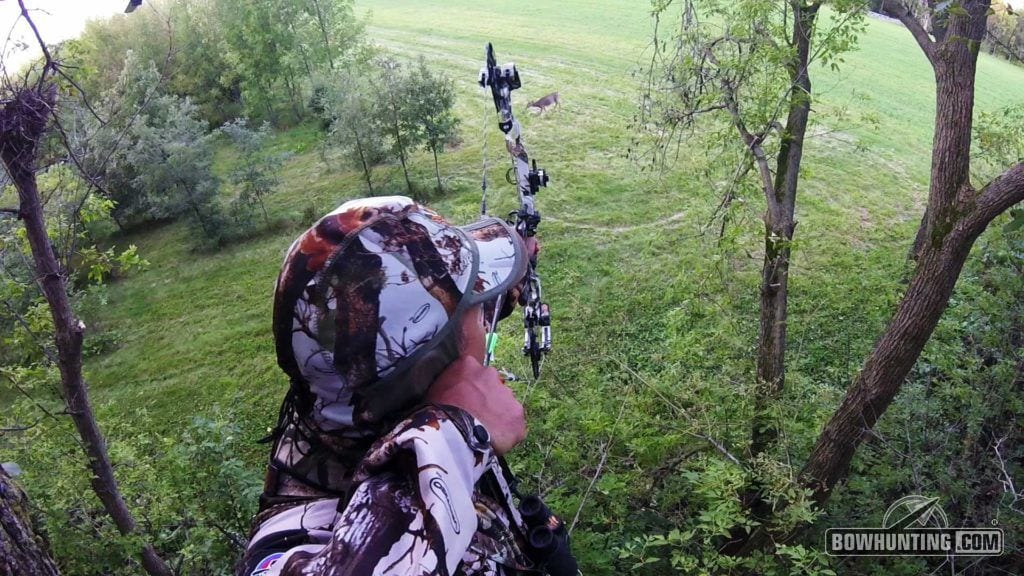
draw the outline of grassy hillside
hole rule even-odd
[[[642,172],[625,157],[637,90],[634,76],[651,30],[645,3],[583,0],[536,2],[450,0],[445,2],[360,0],[356,8],[368,14],[371,41],[407,57],[422,54],[456,80],[463,143],[440,159],[450,193],[426,196],[429,203],[462,224],[475,218],[485,140],[492,186],[501,182],[506,165],[490,99],[474,85],[487,40],[493,42],[500,61],[515,60],[524,81],[517,104],[558,89],[564,106],[540,116],[521,114],[525,143],[553,180],[540,194],[542,255],[540,270],[554,316],[555,345],[539,382],[514,384],[529,408],[530,439],[511,456],[515,467],[570,520],[580,511],[574,536],[589,575],[617,573],[612,549],[635,535],[671,528],[670,514],[696,493],[679,476],[679,454],[711,458],[697,435],[710,435],[728,446],[742,446],[748,434],[759,267],[759,197],[744,198],[722,242],[705,225],[719,201],[700,172],[710,159],[699,141],[686,142],[676,167],[666,175]],[[896,24],[871,20],[858,48],[837,71],[814,70],[816,125],[805,158],[791,286],[789,385],[781,414],[795,467],[885,321],[899,292],[903,258],[920,215],[927,189],[934,99],[931,71],[908,33]],[[287,384],[276,367],[270,331],[271,295],[280,261],[307,214],[319,214],[364,191],[359,176],[333,156],[322,163],[313,129],[301,127],[276,137],[275,147],[295,153],[283,169],[284,190],[267,201],[273,216],[290,218],[296,224],[213,254],[192,253],[183,226],[169,225],[115,241],[136,243],[151,268],[108,287],[107,304],[88,319],[94,335],[115,341],[109,352],[90,358],[85,368],[101,421],[120,423],[109,430],[115,451],[143,434],[176,439],[196,416],[222,415],[242,427],[235,440],[253,484],[259,482],[265,447],[253,443],[272,425]],[[978,79],[977,110],[994,110],[1024,95],[1024,70],[982,55]],[[523,375],[529,370],[517,353],[518,327],[510,321],[497,364]],[[434,167],[425,153],[413,159],[414,176],[428,189]],[[493,213],[514,206],[512,187],[497,185]],[[388,192],[403,193],[401,174],[387,168]]]

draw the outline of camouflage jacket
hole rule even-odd
[[[428,406],[418,410],[370,447],[352,477],[353,492],[347,502],[338,497],[306,499],[294,505],[276,506],[259,520],[239,570],[239,576],[444,575],[497,575],[537,573],[528,569],[531,563],[523,553],[522,523],[484,427],[465,411],[449,406]]]

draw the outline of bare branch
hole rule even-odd
[[[60,420],[57,415],[52,412],[48,409],[28,392],[21,384],[10,375],[5,372],[0,372],[0,374],[4,375],[15,389],[22,395],[35,405],[35,407],[39,410],[46,416],[54,420],[59,422]],[[83,448],[81,439],[72,433],[71,436],[78,445]]]
[[[744,155],[736,169],[733,177],[729,183],[718,206],[716,207],[708,221],[708,227],[717,219],[721,218],[721,223],[718,236],[719,240],[723,239],[726,228],[727,220],[727,212],[735,198],[736,189],[753,168],[754,162],[749,156]]]
[[[611,440],[603,445],[601,451],[601,457],[594,474],[585,492],[574,517],[568,529],[570,535],[578,521],[583,508],[587,499],[602,471],[606,461],[611,445]]]
[[[688,432],[690,435],[703,440],[709,443],[732,463],[738,467],[745,470],[745,468],[740,460],[735,456],[720,442],[709,436],[700,433]]]
[[[778,209],[778,203],[775,199],[775,190],[773,182],[773,176],[762,144],[764,134],[754,135],[747,129],[740,113],[735,96],[735,89],[726,81],[722,86],[726,95],[727,108],[732,116],[734,125],[753,157],[762,180],[762,184],[768,204],[768,209],[775,213]]]
[[[1020,64],[1024,63],[1024,52],[1021,52],[1020,49],[1010,45],[996,35],[990,28],[986,28],[986,39],[1003,49],[1005,52],[1008,60]]]
[[[571,523],[568,528],[568,533],[571,534],[580,517],[582,511],[586,501],[596,482],[600,476],[615,438],[616,429],[624,414],[627,396],[620,405],[620,409],[616,419],[610,430],[608,440],[603,443],[600,460]]]
[[[1024,515],[1024,509],[1018,508],[1017,506],[1019,502],[1024,501],[1024,489],[1018,490],[1011,475],[1009,474],[1005,460],[1001,453],[1001,445],[1008,438],[1004,436],[997,441],[993,449],[999,464],[999,469],[1002,475],[1001,483],[1005,493],[1010,495],[1012,501],[1009,505],[1009,509]]]
[[[882,6],[896,16],[912,35],[931,64],[934,66],[935,62],[935,44],[921,24],[907,6],[898,0],[883,0]]]
[[[42,421],[38,419],[30,425],[8,427],[4,428],[0,428],[0,436],[7,433],[18,432],[23,432],[31,429],[35,427]]]
[[[1011,167],[984,186],[979,193],[975,204],[976,208],[966,221],[968,227],[979,232],[992,220],[1014,205],[1024,201],[1024,161]]]
[[[12,216],[13,217],[20,218],[20,211],[15,208],[0,208],[0,215]]]
[[[63,67],[56,62],[54,62],[53,67],[56,72],[76,89],[80,95],[83,103],[92,115],[102,124],[106,123],[90,103],[87,94],[71,76],[64,72]]]
[[[42,86],[46,79],[47,68],[55,67],[54,60],[40,34],[34,22],[29,15],[23,0],[17,0],[18,4],[21,9],[21,16],[29,25],[44,55],[46,62],[39,80],[39,86]]]

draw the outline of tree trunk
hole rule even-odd
[[[936,111],[928,205],[915,241],[917,264],[909,285],[894,315],[835,414],[823,430],[801,474],[802,482],[813,489],[815,500],[823,504],[834,486],[845,477],[856,449],[893,400],[926,344],[946,307],[973,243],[992,219],[1005,209],[993,211],[993,201],[998,204],[1014,194],[1014,169],[978,192],[971,186],[969,169],[977,52],[985,30],[987,3],[976,0],[965,4],[966,15],[951,15],[940,37],[950,40],[923,45],[934,69],[936,84]]]
[[[1018,163],[978,191],[968,181],[977,50],[984,33],[988,3],[982,0],[964,2],[965,14],[952,14],[934,42],[906,9],[898,14],[932,63],[936,81],[936,116],[928,206],[915,239],[917,265],[907,289],[892,318],[836,412],[824,428],[800,474],[800,483],[812,490],[812,497],[820,506],[830,497],[833,488],[845,478],[855,452],[896,396],[944,312],[974,242],[993,219],[1024,199],[1024,163]],[[744,542],[741,554],[770,546],[774,539],[761,527]]]
[[[301,122],[304,116],[303,111],[299,108],[302,105],[300,96],[298,94],[297,87],[292,70],[289,68],[287,73],[285,76],[285,82],[290,94],[290,98],[289,98],[292,110],[296,117],[296,122]]]
[[[372,196],[374,192],[372,187],[371,174],[370,168],[366,159],[361,140],[359,136],[358,131],[354,131],[356,141],[357,149],[363,169],[365,180],[367,184],[369,192]]]
[[[402,167],[405,180],[407,184],[407,190],[411,196],[413,193],[413,189],[409,175],[406,160],[405,147],[401,137],[401,127],[398,118],[398,109],[392,104],[395,118],[394,119],[394,130],[400,161]]]
[[[29,504],[23,491],[11,481],[4,471],[0,468],[0,576],[58,576],[59,572],[47,550],[46,543],[33,532],[27,509]]]
[[[818,5],[805,6],[796,2],[793,6],[795,15],[792,42],[797,51],[788,69],[793,88],[789,100],[789,111],[777,159],[777,167],[773,186],[765,189],[767,206],[765,217],[765,253],[762,272],[759,336],[757,358],[758,393],[755,398],[755,415],[751,439],[751,455],[756,456],[773,446],[778,435],[777,424],[769,414],[770,409],[780,396],[785,386],[785,359],[787,340],[788,302],[788,274],[792,240],[796,224],[794,219],[795,205],[804,140],[809,119],[811,100],[811,84],[808,70],[811,42]]]
[[[317,14],[317,18],[324,44],[330,67],[332,71],[335,69],[335,65],[327,31],[327,27],[325,21],[320,5],[319,0],[312,0]]]
[[[126,234],[126,228],[124,224],[120,220],[112,211],[111,213],[111,217],[114,221],[118,229],[122,234]]]
[[[268,213],[264,203],[262,199],[257,196],[257,200],[263,213],[264,219],[265,224],[269,226],[270,223]]]
[[[437,150],[437,146],[431,146],[431,150],[433,154],[435,169],[435,174],[437,182],[437,191],[442,193],[443,189],[439,171],[439,166]]]
[[[82,344],[84,325],[73,315],[65,288],[65,279],[61,274],[48,238],[35,176],[35,166],[37,149],[56,98],[55,85],[39,91],[25,89],[15,94],[0,113],[0,155],[18,191],[20,216],[24,223],[34,262],[37,278],[49,306],[53,320],[62,389],[69,413],[81,439],[89,462],[93,490],[121,533],[126,535],[136,533],[136,524],[119,491],[108,456],[105,441],[93,415],[86,385],[82,376]],[[145,544],[142,553],[142,562],[148,574],[170,576],[171,572],[151,546]]]
[[[949,236],[940,248],[926,247],[919,256],[918,266],[910,285],[898,307],[895,315],[839,407],[823,430],[801,474],[804,484],[814,489],[814,499],[823,504],[833,487],[846,476],[849,465],[857,448],[895,397],[931,335],[948,303],[951,294],[974,240],[980,232],[961,229]]]

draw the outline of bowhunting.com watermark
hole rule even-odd
[[[1003,550],[1003,532],[999,528],[950,527],[945,513],[938,505],[939,498],[910,495],[902,498],[890,505],[883,518],[881,528],[835,528],[826,530],[826,553],[835,556],[967,556],[972,557],[1001,555]]]

